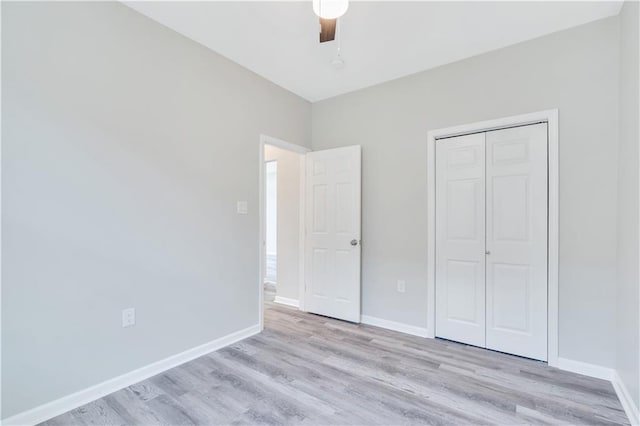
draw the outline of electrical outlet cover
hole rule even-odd
[[[122,327],[130,327],[134,325],[135,325],[136,320],[135,315],[135,308],[127,308],[122,311]]]
[[[237,204],[237,213],[245,215],[248,214],[248,202],[246,201],[238,201]]]

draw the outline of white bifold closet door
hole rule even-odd
[[[541,360],[547,360],[547,205],[548,201],[547,178],[547,123],[486,132],[486,190],[487,194],[486,213],[486,296],[487,300],[486,343],[488,348]]]
[[[541,360],[547,360],[547,124],[543,123],[439,140],[436,144],[436,336]]]
[[[485,133],[480,133],[436,141],[436,336],[485,347],[485,158]]]

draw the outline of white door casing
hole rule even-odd
[[[361,306],[360,264],[361,254],[360,234],[361,230],[361,149],[359,145],[306,153],[306,197],[305,217],[306,228],[305,251],[305,309],[310,312],[353,322],[360,322]]]
[[[436,145],[436,283],[436,336],[479,346],[485,346],[485,133],[480,133],[441,140]]]
[[[486,189],[487,193],[486,214],[486,288],[487,306],[486,347],[491,349],[541,360],[547,361],[547,154],[547,123],[532,125],[486,132]]]

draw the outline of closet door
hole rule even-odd
[[[486,270],[486,328],[486,348],[541,360],[547,360],[547,149],[547,123],[486,132],[486,178],[487,182],[486,223],[487,243]]]
[[[438,140],[436,144],[436,323],[436,336],[448,339],[484,347],[485,343],[485,133]]]

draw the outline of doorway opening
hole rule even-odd
[[[308,312],[357,323],[361,320],[361,285],[360,281],[361,255],[361,147],[356,145],[311,152],[306,148],[263,135],[260,139],[259,163],[260,177],[260,236],[259,315],[260,327],[264,328],[265,307],[274,308],[278,305],[287,305]]]
[[[264,305],[285,305],[303,310],[304,300],[304,169],[306,148],[266,136],[260,136],[260,200],[261,208],[260,293],[260,324],[264,323]]]
[[[278,208],[277,183],[277,160],[265,160],[265,210],[266,224],[265,247],[264,289],[265,295],[265,302],[274,302],[276,293],[277,277],[277,245],[278,239],[277,212]]]

